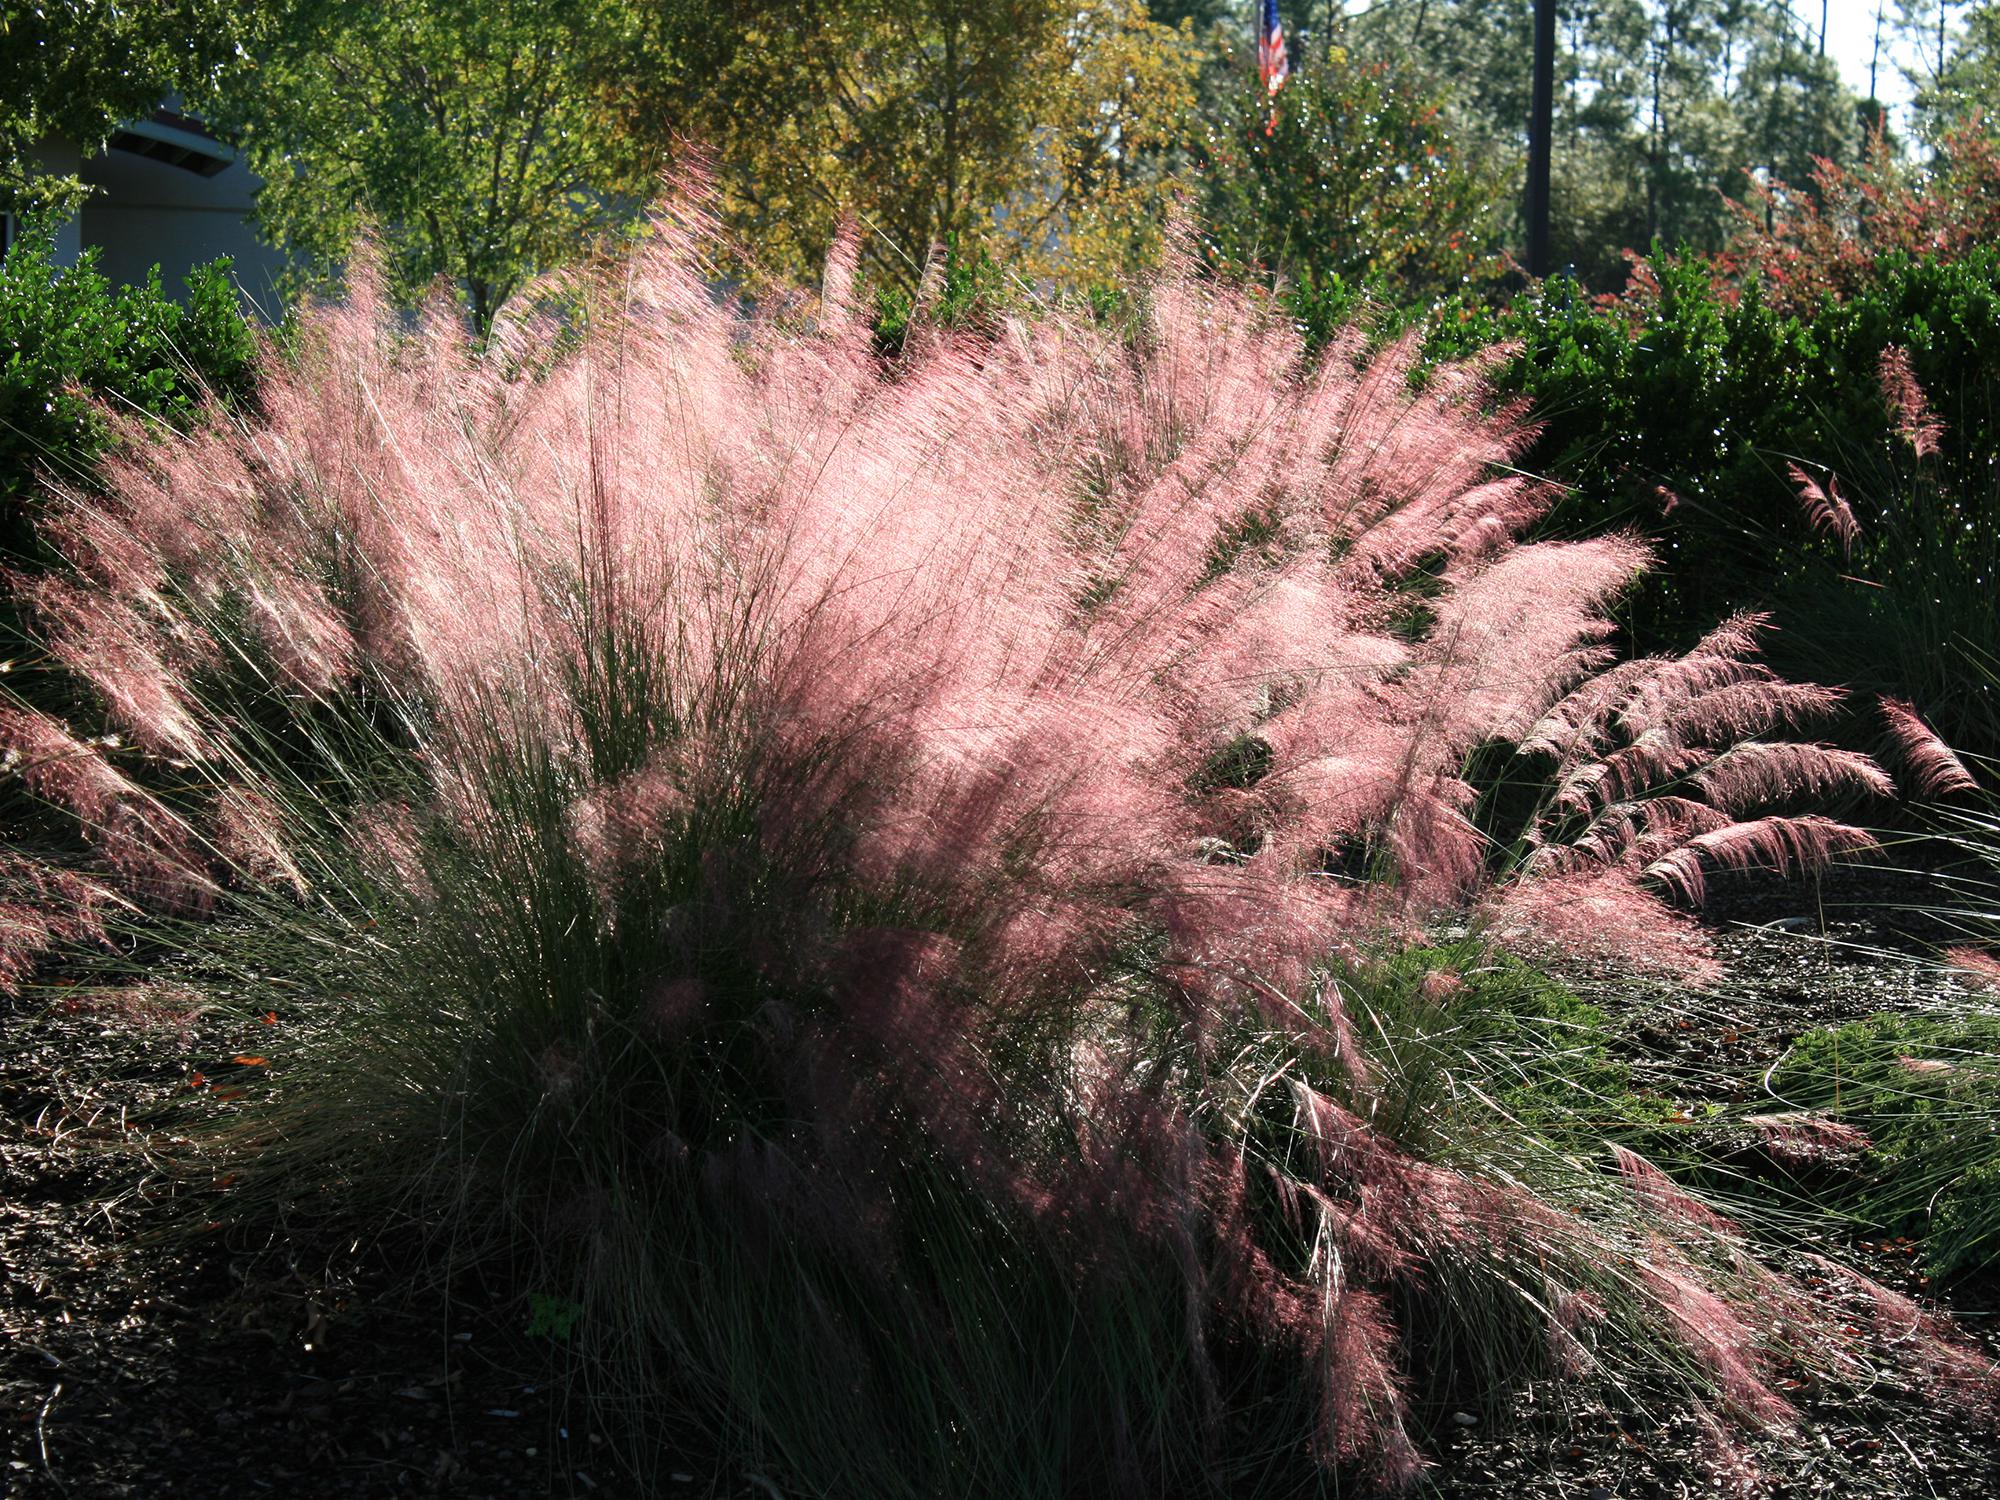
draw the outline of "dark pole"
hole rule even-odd
[[[1536,0],[1532,93],[1526,209],[1527,213],[1527,270],[1532,277],[1541,278],[1550,274],[1550,192],[1554,66],[1556,37],[1556,0]]]

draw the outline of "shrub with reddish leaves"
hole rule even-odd
[[[1933,160],[1921,170],[1907,165],[1883,133],[1874,133],[1862,158],[1851,166],[1819,159],[1807,184],[1753,183],[1749,202],[1730,204],[1736,224],[1732,243],[1718,265],[1726,273],[1757,281],[1774,308],[1807,316],[1824,300],[1852,297],[1865,288],[1879,258],[1890,254],[1951,259],[1992,243],[2000,230],[2000,152],[1984,123],[1973,119],[1943,137]]]
[[[1305,360],[1294,332],[1221,287],[1169,273],[1130,339],[1053,317],[972,339],[926,334],[896,366],[877,362],[836,252],[814,332],[748,319],[695,275],[701,229],[666,221],[618,279],[574,288],[581,325],[524,318],[475,351],[444,313],[408,329],[368,289],[305,318],[295,354],[267,369],[259,414],[122,460],[105,499],[71,497],[60,526],[75,572],[31,597],[54,657],[92,684],[135,753],[185,768],[171,795],[25,708],[3,721],[36,791],[69,807],[204,1003],[295,1016],[274,1099],[211,1141],[241,1154],[235,1202],[411,1216],[579,1302],[599,1400],[687,1404],[729,1442],[803,1479],[886,1494],[1152,1492],[1288,1456],[1401,1488],[1422,1469],[1420,1308],[1588,1378],[1657,1378],[1743,1422],[1781,1416],[1772,1368],[1846,1359],[1802,1301],[1779,1328],[1734,1226],[1707,1211],[1665,1212],[1652,1180],[1524,1141],[1504,1169],[1383,1113],[1404,1074],[1361,990],[1369,952],[1440,911],[1484,907],[1527,936],[1573,941],[1556,908],[1582,887],[1615,912],[1618,951],[1698,946],[1661,897],[1698,894],[1704,865],[1811,864],[1860,841],[1855,830],[1789,803],[1884,789],[1864,757],[1761,736],[1828,701],[1751,663],[1753,622],[1733,621],[1687,659],[1610,666],[1603,609],[1647,558],[1632,540],[1521,544],[1548,491],[1506,470],[1528,431],[1469,368],[1411,387],[1412,345]],[[1498,743],[1554,755],[1551,801],[1517,862],[1477,827],[1468,758]],[[76,933],[12,924],[17,946]]]

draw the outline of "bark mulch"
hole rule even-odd
[[[530,1336],[519,1301],[462,1285],[450,1297],[398,1295],[409,1247],[357,1243],[307,1261],[293,1244],[152,1234],[162,1211],[119,1143],[131,1118],[180,1087],[203,1057],[225,1058],[240,1040],[194,1030],[136,1033],[122,1021],[60,1007],[5,1012],[0,1072],[0,1493],[23,1500],[278,1494],[294,1500],[445,1494],[471,1500],[632,1494],[604,1434],[588,1432],[582,1405],[569,1399],[560,1343]],[[1977,1500],[2000,1494],[2000,1435],[1971,1427],[1887,1375],[1867,1394],[1801,1390],[1802,1430],[1745,1446],[1738,1484],[1718,1474],[1710,1438],[1690,1413],[1614,1411],[1541,1386],[1521,1391],[1506,1422],[1446,1416],[1430,1487],[1437,1496],[1676,1500],[1748,1490],[1787,1500],[1826,1496]],[[1714,913],[1732,978],[1713,994],[1619,1004],[1623,1048],[1640,1084],[1691,1106],[1756,1098],[1765,1070],[1803,1030],[1931,1001],[1940,980],[1909,961],[1927,935],[1922,918],[1899,909],[1933,895],[1923,874],[1840,874],[1819,885],[1740,887]],[[1909,1243],[1860,1230],[1825,1248],[1889,1284],[1928,1296]],[[764,1475],[731,1473],[693,1453],[667,1462],[670,1493],[772,1497],[784,1493]],[[1999,1355],[2000,1298],[1993,1283],[1952,1287],[1939,1301]]]

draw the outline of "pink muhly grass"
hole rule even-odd
[[[1939,1059],[1930,1059],[1918,1058],[1906,1055],[1899,1055],[1896,1059],[1897,1066],[1909,1073],[1921,1076],[1930,1076],[1953,1073],[1957,1070],[1954,1065]],[[2000,981],[2000,975],[1995,975],[1996,981]]]
[[[183,685],[195,664],[185,636],[178,642],[170,615],[163,619],[144,604],[123,605],[92,589],[76,587],[53,578],[22,584],[17,591],[35,615],[55,659],[102,692],[112,723],[142,746],[164,756],[200,759],[212,749],[210,737],[198,722]]]
[[[1663,710],[1661,726],[1673,733],[1709,743],[1728,743],[1783,727],[1795,727],[1825,718],[1840,706],[1845,696],[1841,689],[1781,680],[1767,669],[1759,668],[1754,676],[1697,693]]]
[[[1891,344],[1882,350],[1879,373],[1884,401],[1895,421],[1898,434],[1909,444],[1918,458],[1932,457],[1937,454],[1944,427],[1932,410],[1925,392],[1915,375],[1908,349]]]
[[[1502,943],[1534,951],[1580,955],[1618,963],[1637,970],[1676,975],[1700,986],[1721,978],[1723,972],[1699,926],[1615,869],[1584,869],[1572,874],[1542,876],[1501,885],[1488,894],[1478,910],[1484,928]]]
[[[1821,1257],[1814,1257],[1815,1263],[1837,1285],[1859,1294],[1864,1308],[1872,1315],[1873,1330],[1879,1343],[1890,1356],[1912,1370],[1934,1396],[1966,1416],[1989,1426],[2000,1422],[2000,1365],[1985,1351],[1965,1340],[1946,1318],[1861,1273]]]
[[[1614,710],[1619,721],[1632,733],[1642,733],[1676,708],[1709,690],[1753,680],[1771,680],[1771,674],[1754,660],[1761,649],[1761,636],[1769,623],[1768,615],[1741,611],[1719,624],[1682,657],[1633,664],[1633,679]]]
[[[1788,472],[1798,492],[1801,506],[1813,529],[1826,531],[1840,542],[1845,556],[1852,558],[1853,545],[1859,534],[1859,523],[1846,499],[1840,495],[1837,479],[1829,473],[1824,488],[1796,463],[1788,465]]]
[[[0,705],[0,772],[15,774],[39,797],[71,814],[102,860],[130,892],[169,908],[196,909],[206,907],[216,888],[196,847],[193,832],[182,818],[112,765],[101,744],[76,739],[64,725],[37,709]]]
[[[1427,971],[1419,986],[1419,991],[1424,999],[1435,1004],[1443,1003],[1463,988],[1463,976],[1453,970],[1440,968]]]
[[[1750,741],[1732,746],[1709,761],[1689,779],[1709,804],[1732,815],[1801,796],[1823,804],[1858,796],[1893,797],[1893,781],[1867,756],[1830,746]]]
[[[1907,701],[1884,696],[1879,705],[1895,750],[1913,777],[1920,796],[1938,798],[1977,789],[1977,781],[1952,749],[1939,737]]]
[[[659,987],[647,1007],[644,1020],[660,1035],[671,1038],[684,1034],[702,1019],[709,1009],[709,998],[706,987],[700,979],[682,978],[667,982]]]
[[[1639,1197],[1672,1228],[1733,1234],[1740,1232],[1736,1224],[1681,1188],[1665,1172],[1629,1148],[1614,1143],[1609,1149],[1617,1170],[1633,1193]]]
[[[110,821],[122,807],[144,796],[138,787],[109,763],[99,745],[78,740],[63,723],[33,708],[0,706],[0,753],[4,753],[4,768],[43,798],[66,809],[87,826],[100,826]]]
[[[1957,945],[1947,949],[1943,957],[1959,979],[1980,989],[2000,994],[2000,959],[1981,949],[1966,945]]]
[[[1154,1255],[1182,1269],[1197,1368],[1215,1343],[1246,1335],[1295,1360],[1317,1392],[1320,1454],[1402,1487],[1422,1465],[1407,1428],[1410,1358],[1392,1311],[1443,1255],[1513,1271],[1543,1250],[1612,1257],[1617,1243],[1517,1186],[1418,1158],[1363,1113],[1386,1068],[1327,963],[1450,906],[1510,940],[1708,975],[1698,935],[1657,893],[1699,894],[1703,864],[1803,866],[1855,845],[1856,832],[1822,817],[1749,815],[1760,801],[1881,789],[1872,762],[1815,746],[1749,741],[1831,704],[1753,661],[1760,620],[1736,616],[1683,658],[1612,665],[1605,609],[1647,559],[1636,539],[1523,543],[1548,488],[1500,474],[1532,432],[1467,369],[1413,392],[1414,337],[1369,357],[1355,338],[1310,363],[1294,331],[1228,288],[1172,268],[1133,343],[1054,315],[974,340],[936,332],[883,370],[854,302],[852,242],[832,255],[813,332],[745,318],[696,274],[701,228],[660,223],[565,356],[542,360],[553,325],[502,319],[483,357],[436,311],[412,329],[386,313],[364,262],[348,304],[307,315],[294,356],[269,361],[256,414],[207,426],[112,474],[112,496],[62,501],[77,576],[30,599],[62,656],[147,756],[191,762],[207,796],[168,808],[53,718],[0,710],[0,740],[31,790],[70,809],[105,854],[107,891],[213,880],[197,850],[344,912],[345,886],[378,884],[419,914],[413,944],[460,924],[511,980],[521,1026],[535,1038],[519,1068],[553,1114],[595,1098],[597,1017],[562,1030],[566,941],[644,956],[620,993],[590,996],[694,1103],[664,1097],[637,1139],[762,1255],[823,1219],[852,1245],[908,1242],[898,1153],[947,1171],[1081,1276]],[[351,694],[395,720],[387,785],[355,773],[339,806],[314,804],[202,688],[221,663],[276,712],[333,711]],[[1245,1063],[1220,1049],[1245,1032],[1285,1057],[1261,1086],[1290,1096],[1301,1167],[1275,1195],[1287,1242],[1252,1208],[1241,1146],[1205,1094]],[[1519,866],[1496,884],[1465,764],[1495,741],[1553,757],[1552,792]],[[1647,1293],[1746,1413],[1768,1415],[1741,1318],[1664,1249]],[[1153,1068],[1131,1013],[1142,989],[1197,1067]],[[604,1185],[560,1181],[567,1236],[606,1228]],[[1635,1195],[1721,1236],[1727,1223],[1633,1165]],[[1,930],[0,982],[39,944],[90,935],[20,922]],[[735,1088],[782,1120],[761,1139],[736,1125]],[[1430,620],[1398,632],[1414,585]]]
[[[1558,1285],[1550,1288],[1547,1298],[1546,1332],[1551,1363],[1555,1369],[1572,1378],[1581,1378],[1589,1372],[1595,1361],[1586,1339],[1604,1319],[1606,1310],[1603,1299],[1592,1292]]]
[[[1697,1419],[1702,1435],[1701,1449],[1703,1466],[1713,1486],[1731,1500],[1761,1500],[1770,1493],[1770,1481],[1741,1437],[1712,1415],[1704,1414]]]
[[[238,879],[261,886],[285,885],[298,895],[307,893],[309,880],[293,853],[283,825],[281,808],[269,796],[252,788],[225,787],[211,816],[212,823],[211,846],[214,853]]]
[[[1640,1277],[1657,1299],[1664,1314],[1716,1384],[1729,1411],[1739,1419],[1761,1427],[1783,1426],[1796,1417],[1796,1409],[1769,1384],[1769,1359],[1762,1334],[1752,1325],[1747,1314],[1682,1270],[1669,1263],[1640,1262]]]
[[[1864,1129],[1823,1115],[1805,1112],[1748,1116],[1744,1122],[1756,1129],[1760,1143],[1775,1161],[1795,1170],[1810,1169],[1830,1162],[1851,1161],[1871,1149],[1873,1143]]]
[[[1377,1294],[1341,1285],[1338,1271],[1329,1271],[1331,1286],[1324,1311],[1329,1332],[1319,1356],[1323,1384],[1317,1448],[1324,1462],[1363,1469],[1391,1494],[1411,1488],[1429,1466],[1409,1433],[1407,1385],[1395,1362],[1401,1337],[1383,1299]]]
[[[1588,543],[1553,543],[1514,549],[1459,584],[1439,604],[1431,663],[1410,682],[1409,695],[1434,717],[1433,730],[1443,745],[1458,753],[1487,739],[1521,740],[1543,716],[1548,705],[1587,670],[1605,664],[1603,608],[1643,567],[1649,554],[1631,538],[1610,538]]]
[[[35,971],[39,958],[51,948],[105,940],[105,914],[130,906],[106,884],[79,873],[0,850],[0,995],[16,995]]]
[[[1698,834],[1683,846],[1660,857],[1642,873],[1692,903],[1700,903],[1705,892],[1707,866],[1728,870],[1764,869],[1781,875],[1819,869],[1838,855],[1875,848],[1875,840],[1865,832],[1817,815],[1767,816]]]
[[[1837,690],[1785,682],[1755,658],[1766,619],[1746,612],[1726,621],[1683,657],[1623,662],[1582,678],[1526,728],[1517,750],[1553,759],[1549,796],[1525,837],[1520,879],[1488,894],[1483,908],[1499,932],[1514,933],[1533,926],[1565,927],[1574,943],[1654,968],[1702,950],[1698,933],[1660,920],[1666,910],[1634,881],[1699,905],[1709,867],[1808,870],[1873,842],[1858,829],[1819,815],[1787,815],[1773,809],[1893,793],[1893,782],[1868,756],[1819,744],[1748,738],[1819,717],[1841,702]]]

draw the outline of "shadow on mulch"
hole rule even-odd
[[[118,1497],[283,1495],[292,1500],[447,1494],[473,1500],[631,1493],[604,1435],[588,1432],[566,1398],[562,1347],[528,1337],[520,1300],[466,1287],[449,1300],[395,1293],[416,1252],[393,1244],[349,1245],[307,1261],[298,1245],[148,1235],[162,1214],[134,1179],[135,1155],[113,1149],[126,1121],[184,1086],[190,1061],[230,1049],[196,1033],[145,1033],[60,1007],[0,1012],[0,1436],[0,1492],[14,1500],[114,1500]],[[685,1494],[722,1494],[707,1465],[688,1464]]]
[[[528,1337],[519,1300],[463,1287],[444,1312],[437,1297],[398,1302],[390,1291],[410,1257],[378,1244],[301,1262],[297,1246],[150,1240],[140,1231],[158,1214],[132,1183],[132,1156],[107,1150],[126,1118],[185,1085],[187,1063],[220,1043],[197,1035],[144,1035],[89,1015],[17,1007],[0,1018],[0,1426],[5,1496],[26,1500],[116,1500],[120,1497],[282,1495],[294,1500],[449,1494],[471,1500],[632,1494],[611,1448],[566,1398],[561,1347]],[[1712,914],[1732,978],[1708,996],[1648,996],[1586,974],[1578,982],[1626,1024],[1621,1047],[1643,1088],[1694,1105],[1752,1100],[1765,1070],[1803,1030],[1931,1002],[1941,980],[1908,961],[1927,937],[1921,916],[1900,910],[1932,892],[1924,872],[1839,872],[1818,883],[1725,885]],[[1446,1414],[1428,1492],[1448,1500],[1502,1495],[1530,1500],[1674,1500],[1733,1492],[1717,1475],[1711,1440],[1691,1414],[1667,1411],[1642,1419],[1542,1385],[1519,1392],[1506,1424]],[[1988,1497],[2000,1492],[2000,1435],[1970,1428],[1887,1376],[1869,1393],[1798,1390],[1803,1430],[1745,1445],[1743,1480],[1776,1500]],[[1920,1292],[1908,1242],[1858,1233],[1825,1248],[1893,1287]],[[691,1496],[774,1493],[755,1476],[719,1476],[715,1463],[690,1454],[667,1488]],[[1954,1287],[1943,1303],[1992,1350],[2000,1284]]]

